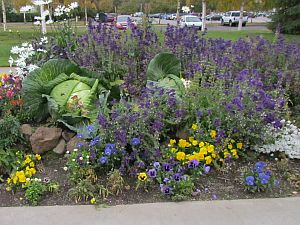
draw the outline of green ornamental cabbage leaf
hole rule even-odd
[[[174,89],[176,92],[177,96],[182,96],[185,90],[184,85],[182,81],[179,77],[180,77],[181,65],[180,61],[176,58],[176,56],[170,53],[160,53],[155,56],[150,62],[147,69],[147,75],[148,83],[150,82],[154,82],[157,86],[162,87],[168,89]]]

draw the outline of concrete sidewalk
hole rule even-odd
[[[300,225],[300,198],[285,198],[283,199],[267,199],[245,200],[194,202],[168,203],[139,204],[135,205],[124,205],[97,209],[93,206],[60,206],[38,207],[22,207],[0,208],[0,224],[3,225],[98,225],[192,225],[210,224],[215,225]]]

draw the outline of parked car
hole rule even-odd
[[[135,17],[141,17],[145,14],[142,12],[136,12],[132,15]]]
[[[215,21],[220,21],[222,18],[222,16],[218,14],[211,14],[206,16],[206,20]]]
[[[100,22],[104,22],[102,23],[107,22],[107,15],[104,13],[97,13],[95,17],[95,21]]]
[[[149,18],[161,18],[161,14],[160,13],[157,13],[153,14],[149,14]]]
[[[178,14],[175,13],[171,14],[170,19],[172,20],[176,20],[177,16],[177,15]]]
[[[116,26],[117,29],[119,29],[123,30],[128,28],[128,25],[129,21],[132,21],[133,26],[137,26],[136,22],[133,21],[131,16],[129,15],[121,15],[117,17],[115,26]]]
[[[221,20],[221,25],[225,25],[228,24],[229,26],[233,26],[238,24],[239,23],[240,11],[230,11],[225,13]],[[243,20],[242,25],[245,26],[246,26],[247,20],[248,22],[248,17],[246,12],[244,12],[243,15]]]
[[[199,29],[201,29],[202,25],[202,22],[200,18],[196,16],[190,15],[184,15],[186,16],[182,16],[180,22],[180,26],[181,28],[186,27],[195,27]]]
[[[107,21],[106,22],[112,23],[116,20],[117,14],[115,13],[110,13],[106,14],[107,16]]]

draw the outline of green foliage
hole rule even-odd
[[[5,149],[7,150],[0,149],[0,176],[5,174],[8,175],[10,174],[17,169],[20,164],[19,161],[20,163],[23,159],[23,155],[19,150],[11,149]]]
[[[11,147],[18,143],[23,141],[23,137],[20,130],[20,124],[18,120],[14,117],[10,115],[8,115],[1,119],[0,120],[0,149],[6,149]]]
[[[28,109],[32,116],[35,120],[40,121],[46,118],[49,114],[48,100],[42,95],[50,95],[52,88],[60,82],[61,82],[60,78],[56,78],[61,74],[65,73],[63,74],[69,75],[74,72],[77,73],[79,72],[79,67],[67,60],[61,60],[53,59],[45,63],[42,67],[32,71],[29,75],[24,78],[23,83],[23,87],[22,89],[24,97],[25,105]],[[66,77],[63,78],[66,79]]]
[[[194,183],[191,179],[187,178],[189,179],[178,181],[180,182],[173,183],[175,184],[174,187],[173,192],[174,190],[174,195],[171,196],[172,200],[177,201],[182,201],[186,200],[190,198],[192,194],[195,189]]]
[[[35,206],[39,204],[37,203],[42,199],[43,195],[47,192],[47,187],[44,183],[37,181],[33,181],[29,183],[25,192],[25,197],[31,204]]]
[[[83,200],[87,201],[90,197],[93,198],[94,196],[95,190],[95,186],[88,180],[81,180],[76,186],[72,188],[68,191],[68,197],[74,200],[76,203],[82,200]]]
[[[275,6],[277,11],[276,12],[272,18],[272,22],[269,24],[269,28],[276,32],[277,28],[281,32],[287,34],[300,34],[300,2],[297,0],[275,0],[274,3]]]
[[[181,96],[184,92],[184,87],[183,82],[179,79],[181,69],[181,65],[180,61],[176,58],[176,56],[170,53],[160,53],[155,56],[150,62],[147,69],[147,78],[149,81],[153,81],[157,82],[157,86],[169,89],[174,89],[179,96]]]

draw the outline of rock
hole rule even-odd
[[[32,135],[34,131],[32,127],[28,124],[22,124],[20,130],[21,128],[21,133],[23,134],[27,141],[28,140],[29,140],[31,135]]]
[[[62,136],[66,142],[70,141],[72,137],[73,138],[75,135],[75,133],[67,130],[65,130],[62,132]]]
[[[43,127],[39,127],[32,135],[30,138],[30,141],[33,153],[42,154],[56,147],[58,143],[61,136],[62,130],[59,128],[53,128]]]
[[[74,152],[72,151],[76,148],[78,148],[77,145],[78,143],[82,143],[84,147],[87,147],[88,146],[86,142],[82,140],[78,139],[76,136],[72,138],[67,144],[67,151],[72,152]]]
[[[55,153],[60,154],[61,154],[61,155],[65,153],[66,149],[66,141],[64,139],[60,139],[59,143],[58,144],[53,150]]]

